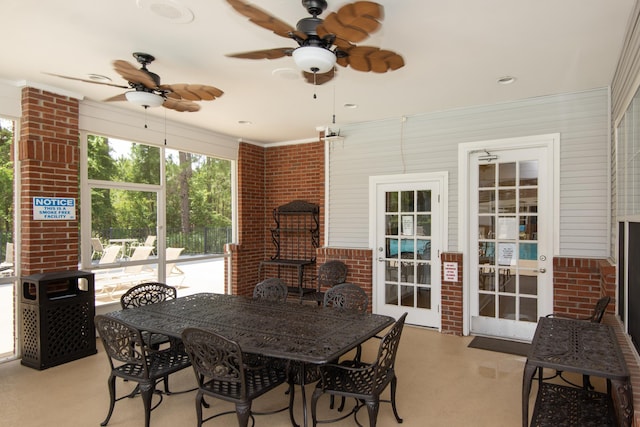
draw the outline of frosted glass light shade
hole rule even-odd
[[[126,100],[132,103],[145,107],[157,107],[162,105],[165,99],[161,96],[150,92],[140,91],[129,91],[125,93]]]
[[[336,60],[336,55],[328,49],[312,46],[303,46],[295,49],[292,54],[295,63],[301,70],[312,73],[314,72],[322,74],[328,72],[335,66]]]

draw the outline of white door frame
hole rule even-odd
[[[374,313],[378,313],[378,300],[375,286],[377,282],[378,274],[384,274],[384,269],[379,271],[381,263],[377,261],[378,256],[376,249],[377,245],[376,241],[377,225],[377,189],[379,185],[384,184],[417,183],[415,182],[437,182],[441,189],[440,202],[437,206],[441,220],[441,224],[438,230],[432,230],[432,233],[437,233],[441,243],[440,253],[448,251],[448,172],[434,172],[430,173],[418,173],[395,175],[369,176],[369,246],[372,251],[372,308]]]
[[[544,146],[548,148],[548,162],[551,175],[550,188],[552,192],[551,223],[553,228],[552,233],[552,258],[559,254],[559,224],[560,212],[559,205],[560,137],[559,133],[539,135],[462,143],[458,145],[458,242],[458,248],[463,254],[463,271],[470,272],[470,258],[471,250],[468,237],[471,231],[469,225],[469,197],[470,183],[469,178],[470,156],[473,152],[529,148]],[[470,335],[470,276],[466,273],[463,277],[463,335]]]

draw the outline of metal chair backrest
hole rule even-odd
[[[121,296],[120,302],[123,309],[138,307],[146,305],[154,304],[168,300],[175,299],[177,296],[177,292],[176,288],[159,282],[148,282],[134,286]]]
[[[115,367],[114,360],[123,363],[139,366],[144,378],[148,378],[148,367],[146,361],[146,351],[145,344],[140,331],[116,319],[102,315],[96,315],[95,320],[96,328],[104,346],[112,371]]]
[[[342,283],[331,288],[325,293],[324,300],[324,306],[354,310],[358,311],[360,313],[367,313],[369,299],[365,291],[360,287],[352,283]]]
[[[186,351],[189,355],[200,387],[210,381],[236,385],[224,387],[229,391],[229,395],[244,400],[247,396],[247,392],[243,359],[243,354],[240,347],[237,343],[215,333],[195,328],[186,328],[182,334],[182,341]],[[223,389],[219,393],[224,394]]]
[[[408,313],[404,313],[395,323],[391,329],[382,337],[379,347],[374,370],[374,376],[372,379],[372,385],[375,389],[376,384],[378,384],[378,378],[383,376],[390,370],[394,369],[395,361],[404,324]]]
[[[346,264],[339,260],[330,260],[321,265],[318,269],[318,282],[319,286],[331,287],[345,282],[348,271]]]
[[[610,302],[611,298],[607,296],[598,300],[594,309],[594,311],[590,321],[594,323],[601,323],[602,319],[607,307]]]
[[[288,295],[288,288],[282,279],[278,278],[269,278],[260,282],[255,286],[253,296],[256,299],[262,299],[279,302],[285,302]]]

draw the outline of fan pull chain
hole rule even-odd
[[[144,105],[144,128],[146,129],[148,128],[147,121],[147,110],[148,106]]]
[[[314,85],[314,90],[313,99],[317,99],[316,91],[317,83],[317,74],[318,68],[313,67],[311,70],[313,73],[314,80],[313,87]]]
[[[166,147],[167,143],[167,111],[165,108],[164,112],[165,112],[164,119],[165,117],[164,124],[164,144]]]

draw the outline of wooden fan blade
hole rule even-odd
[[[317,85],[321,85],[330,81],[335,77],[335,70],[333,69],[325,73],[320,74],[316,74],[314,79],[314,74],[304,71],[302,73],[304,78],[308,83]]]
[[[355,70],[367,72],[371,71],[379,73],[383,73],[391,70],[395,70],[404,66],[404,59],[398,54],[388,50],[383,50],[377,47],[367,46],[356,46],[348,51],[348,56],[344,58],[339,58],[338,63],[344,66],[345,61]]]
[[[223,95],[223,91],[215,87],[211,86],[195,84],[172,84],[170,85],[161,85],[159,89],[169,91],[168,96],[173,99],[181,99],[193,101],[209,100],[213,100]]]
[[[257,25],[269,30],[278,35],[284,37],[289,38],[291,33],[295,32],[295,28],[257,7],[240,0],[228,0],[226,1],[238,12],[249,19],[252,22]]]
[[[365,1],[353,2],[342,7],[336,12],[330,13],[316,29],[319,37],[322,37],[327,34],[333,34],[340,38],[356,43],[365,39],[372,33],[378,30],[381,24],[379,20],[383,18],[383,7],[377,3]]]
[[[108,98],[102,101],[105,102],[122,101],[126,101],[126,97],[124,93],[119,95],[118,95]]]
[[[125,79],[129,82],[135,83],[139,83],[150,89],[154,89],[157,88],[157,85],[153,79],[146,73],[144,71],[137,68],[128,62],[123,60],[114,60],[113,63],[115,71],[117,72]]]
[[[272,49],[253,51],[225,55],[229,57],[247,59],[277,59],[286,56],[291,56],[294,49],[292,48],[276,48]]]
[[[163,104],[163,107],[175,110],[181,112],[196,112],[200,110],[200,105],[190,101],[184,100],[180,100],[169,98],[167,98]]]
[[[44,74],[45,74],[62,78],[66,79],[73,80],[90,83],[110,86],[127,89],[129,89],[129,86],[120,85],[112,83],[107,82],[103,82],[86,79],[77,78],[73,77],[56,74],[52,73],[44,72]]]

